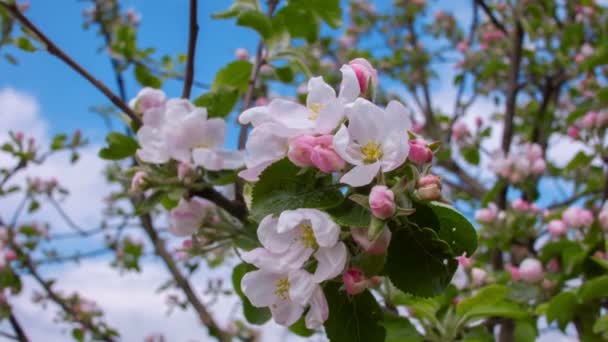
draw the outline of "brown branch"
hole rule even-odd
[[[221,341],[230,341],[230,335],[221,329],[212,316],[198,297],[187,278],[180,271],[171,255],[167,250],[164,242],[160,237],[154,228],[152,220],[149,214],[140,215],[140,220],[143,228],[153,244],[156,254],[160,256],[179,288],[183,291],[193,308],[197,313],[201,322],[209,329],[209,334],[216,337]]]
[[[190,98],[191,91],[194,78],[194,64],[196,48],[196,43],[198,35],[199,27],[197,19],[198,7],[198,0],[190,0],[189,30],[189,38],[187,60],[186,70],[183,90],[182,95],[183,98],[188,99]]]
[[[255,86],[259,73],[260,69],[264,62],[263,58],[264,46],[264,42],[261,38],[258,43],[256,55],[252,72],[249,79],[248,87],[244,96],[243,101],[243,110],[250,108],[252,103]],[[246,140],[247,137],[248,125],[241,125],[239,135],[238,145],[238,149],[244,149]],[[278,3],[278,0],[268,0],[267,16],[271,17]]]
[[[29,342],[29,339],[19,321],[18,321],[11,307],[11,311],[9,316],[9,320],[10,324],[14,331],[16,335],[16,340],[20,341],[21,342]]]
[[[99,90],[115,105],[119,108],[134,122],[141,125],[141,120],[129,106],[116,95],[106,86],[99,80],[93,76],[61,49],[43,33],[42,33],[38,27],[22,14],[15,4],[9,4],[0,1],[0,7],[5,9],[9,14],[23,25],[26,29],[30,31],[46,46],[46,50],[52,55],[58,58],[79,74],[86,79]]]
[[[474,0],[476,1],[478,5],[480,5],[484,12],[489,18],[496,27],[505,34],[508,35],[508,32],[505,27],[496,17],[492,11],[488,6],[483,0]]]

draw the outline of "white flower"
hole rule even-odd
[[[225,139],[226,123],[219,118],[207,119],[207,112],[205,108],[194,107],[189,101],[182,99],[171,99],[163,106],[150,109],[144,113],[143,124],[137,134],[138,140],[142,148],[137,151],[138,157],[145,162],[154,163],[164,163],[172,159],[188,163],[192,161],[197,165],[213,171],[228,169],[236,169],[243,166],[243,156],[241,151],[231,151],[221,148]]]
[[[146,88],[141,89],[137,96],[129,102],[129,106],[138,114],[142,114],[150,109],[154,108],[163,107],[166,97],[165,93],[161,90],[148,87],[144,87]]]
[[[343,243],[338,241],[340,228],[326,213],[315,209],[298,209],[282,212],[278,219],[269,214],[261,222],[257,232],[258,237],[264,248],[259,248],[243,254],[243,260],[260,268],[278,272],[285,270],[301,268],[312,255],[317,261],[317,266],[313,276],[315,281],[319,282],[336,277],[343,271],[346,262],[347,254],[346,247]]]
[[[170,231],[177,236],[185,236],[194,234],[201,227],[207,222],[217,220],[219,219],[216,214],[216,205],[212,202],[200,197],[193,197],[189,200],[182,198],[179,202],[177,207],[173,208],[170,213]]]
[[[284,158],[287,154],[289,146],[289,132],[277,123],[269,123],[254,128],[249,135],[246,144],[246,151],[248,152],[245,158],[246,169],[239,173],[240,177],[248,181],[257,181],[262,171],[267,167],[274,162]]]
[[[411,128],[411,121],[404,106],[396,101],[391,101],[384,111],[365,99],[358,98],[347,112],[348,122],[348,127],[343,124],[334,137],[334,147],[336,151],[342,158],[355,167],[345,174],[340,181],[355,187],[369,184],[380,170],[384,172],[392,171],[403,164],[407,158],[409,151],[407,130]]]
[[[306,307],[310,306],[305,321],[307,328],[316,330],[328,317],[329,311],[326,299],[319,285],[313,281],[313,275],[303,270],[295,270],[280,272],[274,272],[262,269],[245,274],[241,282],[241,287],[244,293],[255,307],[269,307],[274,320],[279,324],[286,326],[292,325],[300,318]]]

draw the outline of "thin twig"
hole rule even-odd
[[[189,38],[187,60],[185,77],[183,90],[182,95],[183,98],[188,99],[190,98],[191,91],[194,77],[194,64],[196,48],[196,44],[199,28],[197,19],[198,7],[198,0],[190,0],[189,30]]]
[[[475,0],[482,8],[485,13],[496,27],[505,34],[508,35],[508,32],[505,27],[496,17],[492,11],[488,6],[483,0]]]
[[[71,68],[86,79],[105,95],[111,102],[119,108],[133,121],[138,124],[141,124],[141,120],[129,106],[116,95],[106,86],[99,80],[92,75],[73,59],[61,49],[43,33],[42,33],[38,27],[22,14],[15,4],[10,4],[0,1],[0,7],[5,9],[13,17],[22,24],[25,28],[33,33],[36,38],[43,42],[48,52],[61,60]]]
[[[21,342],[29,342],[29,339],[26,334],[22,326],[14,314],[11,307],[11,311],[9,317],[9,321],[12,327],[16,334],[17,340]]]

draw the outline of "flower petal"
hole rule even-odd
[[[346,161],[351,164],[356,165],[362,164],[362,157],[360,152],[352,148],[353,144],[350,137],[349,132],[346,126],[342,125],[335,135],[334,134],[333,143],[334,149],[339,156]]]
[[[201,134],[202,136],[197,145],[202,145],[206,147],[221,147],[224,143],[225,136],[226,130],[226,122],[222,119],[217,118],[213,118],[208,120],[202,125],[201,130],[202,128]]]
[[[316,283],[320,283],[325,280],[331,279],[341,274],[344,269],[347,257],[347,252],[345,244],[340,242],[331,247],[322,247],[313,255],[318,262],[318,264],[313,277]]]
[[[270,307],[271,313],[273,318],[276,323],[285,326],[289,326],[295,323],[302,315],[304,311],[304,307],[296,303],[289,301],[280,299],[274,303]]]
[[[351,67],[347,65],[343,65],[340,70],[342,74],[342,81],[340,87],[339,95],[339,99],[344,103],[349,103],[354,101],[358,97],[360,93],[360,89],[358,81],[356,75],[354,71]]]
[[[291,210],[283,211],[280,215],[278,220],[277,229],[278,233],[283,233],[291,231],[295,231],[294,229],[301,223],[307,219],[305,212],[301,209],[297,209],[295,210]]]
[[[237,169],[243,166],[243,153],[239,151],[216,150],[205,148],[196,148],[192,150],[192,157],[195,165],[201,166],[206,169],[213,171]]]
[[[382,143],[383,155],[381,162],[383,172],[388,172],[393,170],[402,165],[406,160],[409,154],[410,146],[409,146],[407,133],[402,133],[394,130],[392,133],[386,136]]]
[[[380,142],[384,136],[384,112],[378,107],[367,100],[360,98],[359,97],[348,110],[347,116],[349,120],[348,128],[351,139],[361,145],[363,145],[369,141]]]
[[[340,179],[340,182],[354,187],[358,187],[366,185],[370,183],[377,174],[381,166],[381,162],[376,162],[372,164],[357,165],[347,173]]]
[[[277,299],[277,297],[275,293],[277,280],[281,278],[281,275],[263,270],[257,270],[245,274],[241,281],[240,285],[243,292],[250,301],[253,306],[258,307],[267,307],[272,305]]]
[[[280,254],[272,253],[264,248],[257,248],[242,254],[242,257],[245,262],[252,264],[261,269],[278,273],[282,273],[291,270],[299,269],[310,257],[313,251],[312,249],[297,245]]]
[[[291,232],[279,233],[277,230],[278,219],[274,218],[272,214],[270,214],[263,218],[258,228],[257,233],[258,238],[263,246],[273,253],[283,253],[290,247],[295,237],[295,232]]]
[[[328,214],[322,211],[314,209],[297,209],[302,212],[306,218],[310,221],[314,233],[315,239],[319,246],[324,247],[330,247],[336,244],[338,240],[340,232],[340,228],[331,218]]]
[[[324,105],[321,109],[315,123],[316,125],[314,133],[323,134],[329,134],[337,127],[344,117],[344,108],[342,104],[335,100],[331,100]]]
[[[305,318],[305,324],[308,329],[316,329],[320,327],[328,318],[329,314],[329,310],[327,301],[325,296],[320,286],[317,285],[310,300],[310,308]]]
[[[289,291],[289,296],[292,301],[301,305],[305,306],[309,301],[317,284],[313,280],[313,276],[306,271],[302,270],[294,270],[289,272],[288,276],[289,284],[290,284]]]
[[[396,130],[403,134],[407,134],[407,131],[412,128],[412,122],[408,110],[399,101],[392,100],[388,104],[385,110],[385,126],[387,130]]]
[[[170,158],[167,149],[166,144],[159,129],[146,126],[142,126],[137,133],[137,139],[141,147],[141,148],[137,150],[137,156],[143,161],[149,163],[159,164],[167,162]]]
[[[317,105],[321,105],[323,108],[325,104],[336,99],[335,90],[322,79],[324,78],[320,76],[311,78],[308,83],[308,93],[307,97],[306,102],[308,108],[312,108]]]

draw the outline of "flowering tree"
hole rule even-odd
[[[195,81],[198,0],[190,0],[188,54],[159,57],[136,41],[140,16],[133,10],[124,11],[119,0],[94,0],[85,14],[85,28],[96,29],[107,48],[116,81],[116,93],[80,65],[27,17],[27,4],[0,0],[1,48],[53,54],[100,91],[115,105],[112,113],[123,119],[127,133],[111,132],[98,156],[109,161],[106,180],[117,188],[108,201],[100,229],[82,229],[60,206],[66,191],[54,180],[29,179],[25,185],[13,181],[14,176],[58,153],[71,153],[73,162],[78,162],[78,150],[88,142],[81,132],[56,136],[49,147],[41,146],[22,132],[12,132],[1,149],[14,163],[1,169],[0,196],[22,195],[23,200],[13,215],[2,216],[0,286],[3,290],[1,313],[15,331],[6,336],[28,342],[27,328],[12,312],[11,297],[20,293],[24,277],[32,277],[42,288],[35,301],[56,303],[75,340],[119,340],[120,332],[105,324],[102,311],[84,294],[65,294],[39,271],[47,262],[69,262],[111,251],[112,265],[122,271],[139,271],[141,258],[148,248],[163,262],[172,279],[163,288],[175,288],[184,295],[172,299],[172,305],[192,308],[211,336],[221,341],[256,339],[260,326],[271,319],[301,336],[325,334],[330,341],[533,341],[549,325],[575,333],[584,341],[607,339],[608,261],[605,238],[608,227],[608,118],[604,63],[608,57],[605,9],[591,1],[471,1],[471,23],[464,23],[442,10],[429,15],[426,0],[395,0],[384,12],[361,0],[342,6],[339,0],[276,1],[238,0],[211,20],[231,20],[260,34],[255,56],[240,48],[234,61],[219,70],[210,85]],[[202,263],[233,265],[232,290],[242,301],[242,312],[230,326],[220,326],[189,278]],[[49,251],[58,237],[50,226],[28,221],[21,211],[33,212],[45,204],[56,208],[75,233],[66,237],[83,240],[100,233],[108,235],[105,247],[75,256]],[[454,84],[454,105],[450,110],[435,90],[440,82]],[[142,90],[129,102],[123,76],[132,71]],[[564,141],[581,146],[579,151],[562,164],[550,155],[561,153]],[[183,79],[183,94],[167,94],[160,89],[166,79]],[[129,226],[142,230],[149,241],[144,244],[123,234]],[[495,113],[474,112],[476,102],[494,100]],[[226,148],[226,131],[239,129],[237,148]],[[571,189],[561,198],[552,195],[556,182]],[[449,76],[436,71],[439,64],[456,62]],[[288,97],[272,96],[275,88],[294,90]],[[344,20],[346,29],[338,39],[330,28],[340,28]],[[176,254],[166,242],[183,241]],[[193,85],[206,88],[192,97]],[[168,233],[159,227],[169,217]],[[229,119],[236,112],[238,125]]]

